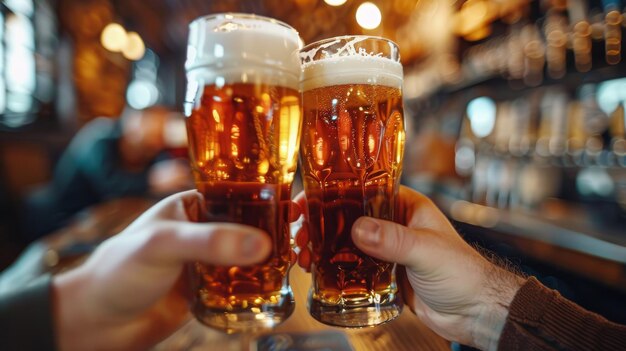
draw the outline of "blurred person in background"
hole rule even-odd
[[[84,126],[77,134],[62,155],[56,166],[50,183],[34,192],[27,198],[22,213],[23,229],[26,241],[31,241],[65,225],[78,212],[90,206],[112,199],[130,196],[153,196],[160,197],[194,187],[187,161],[173,158],[165,151],[169,146],[166,132],[171,122],[175,122],[179,115],[165,107],[156,106],[139,111],[127,107],[118,120],[103,117],[95,119]]]

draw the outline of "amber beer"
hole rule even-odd
[[[192,311],[199,320],[209,326],[229,332],[249,331],[272,327],[286,319],[293,312],[294,302],[287,276],[290,259],[289,210],[292,182],[294,177],[301,124],[301,113],[298,84],[300,70],[296,55],[301,43],[297,32],[290,27],[272,19],[252,15],[222,14],[198,19],[191,24],[187,68],[188,83],[186,112],[190,159],[197,189],[204,195],[206,207],[202,214],[204,221],[240,223],[257,227],[270,234],[273,245],[270,257],[261,264],[246,267],[230,266],[218,266],[195,262],[189,266],[193,292]]]
[[[311,315],[322,322],[333,325],[348,327],[360,327],[380,324],[396,318],[401,311],[402,305],[398,298],[394,272],[395,265],[366,255],[353,244],[351,237],[352,224],[361,216],[370,216],[389,220],[393,220],[401,170],[404,144],[404,132],[402,94],[402,68],[399,62],[396,45],[386,39],[358,36],[334,38],[306,46],[301,52],[303,66],[302,91],[304,121],[301,149],[304,182],[309,214],[309,227],[313,256],[313,283],[309,304]]]

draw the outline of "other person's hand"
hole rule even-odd
[[[220,223],[196,223],[203,208],[203,198],[197,191],[188,191],[168,197],[147,211],[121,233],[103,243],[82,266],[55,277],[52,284],[54,305],[53,310],[58,345],[61,350],[89,350],[93,349],[132,350],[146,349],[168,336],[190,318],[185,293],[186,286],[181,275],[185,262],[198,261],[219,265],[249,265],[263,261],[270,254],[271,244],[269,236],[261,230],[243,225]]]

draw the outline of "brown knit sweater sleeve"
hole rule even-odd
[[[626,327],[613,323],[598,315],[585,310],[577,305],[561,296],[558,292],[545,287],[536,279],[532,277],[522,286],[514,298],[509,309],[509,314],[501,336],[498,349],[507,351],[524,350],[626,350]]]

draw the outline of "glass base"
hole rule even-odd
[[[210,308],[198,303],[192,307],[192,312],[197,319],[203,324],[210,327],[230,334],[237,333],[255,333],[268,331],[286,320],[293,312],[295,307],[295,303],[292,291],[289,289],[288,293],[282,295],[279,303],[260,307],[254,307],[241,310],[230,311]]]
[[[404,305],[398,295],[389,301],[378,303],[374,302],[364,305],[352,306],[344,304],[326,304],[313,298],[310,292],[308,301],[308,305],[311,316],[320,322],[328,325],[349,328],[356,328],[371,327],[386,323],[393,320],[399,316]]]

